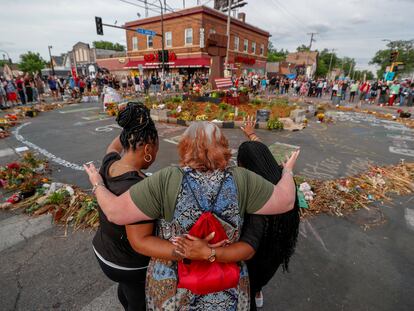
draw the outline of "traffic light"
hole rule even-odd
[[[164,63],[167,63],[169,60],[169,55],[168,50],[163,50],[165,51],[159,50],[158,53],[158,58],[159,62],[162,62],[164,59]]]
[[[390,58],[390,63],[392,63],[396,62],[397,58],[398,58],[399,52],[397,51],[391,51]]]
[[[102,18],[100,17],[95,17],[96,26],[96,30],[98,35],[103,35],[103,31]]]

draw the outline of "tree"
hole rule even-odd
[[[0,68],[4,67],[5,64],[9,64],[9,61],[7,60],[0,60]]]
[[[122,45],[118,43],[114,43],[107,41],[94,41],[93,44],[94,47],[100,49],[110,50],[121,51],[125,51],[125,46]]]
[[[398,57],[396,61],[404,63],[404,68],[398,71],[398,73],[404,73],[411,72],[414,68],[414,40],[397,40],[397,41],[388,42],[387,46],[389,49],[377,51],[375,55],[370,62],[371,65],[376,65],[380,67],[377,72],[377,76],[380,78],[385,73],[386,67],[391,65],[390,59],[391,51],[398,51]]]
[[[303,44],[300,46],[296,48],[297,52],[305,52],[310,51],[309,47]]]
[[[272,42],[269,42],[268,51],[268,57],[267,61],[270,62],[280,62],[285,60],[288,53],[289,53],[288,50],[281,49],[280,51],[274,48]]]
[[[19,67],[23,72],[32,74],[39,73],[45,66],[46,62],[42,58],[39,53],[35,53],[30,51],[25,54],[20,55],[20,62]]]
[[[336,67],[338,63],[340,60],[336,54],[327,49],[325,49],[320,52],[319,51],[316,73],[315,73],[317,77],[325,77],[328,75],[329,67],[330,62],[331,64],[331,70]],[[331,57],[332,59],[332,64],[331,61]]]

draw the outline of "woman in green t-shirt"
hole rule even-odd
[[[295,152],[285,164],[283,175],[279,183],[275,185],[254,173],[242,168],[227,168],[231,155],[227,140],[215,124],[208,122],[194,122],[185,132],[179,144],[180,168],[168,167],[135,185],[126,193],[118,197],[106,189],[99,174],[93,164],[85,167],[101,208],[111,222],[123,225],[145,220],[158,219],[158,236],[165,240],[187,233],[205,211],[210,211],[220,220],[231,243],[238,242],[245,213],[268,215],[283,213],[293,208],[295,199],[295,188],[292,171],[299,153]],[[190,308],[202,310],[249,310],[248,276],[246,266],[241,263],[239,283],[238,287],[204,295],[197,295],[186,289],[177,287],[177,263],[152,257],[148,268],[146,297],[148,308],[154,310],[175,310],[186,305]],[[210,261],[220,260],[220,249],[211,249]]]

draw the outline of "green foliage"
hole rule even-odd
[[[5,64],[10,64],[8,60],[0,60],[0,68],[4,67]]]
[[[272,119],[270,119],[267,123],[267,128],[270,130],[274,130],[274,129],[278,130],[282,130],[284,127],[283,123],[276,117]]]
[[[310,50],[309,47],[303,44],[300,46],[296,48],[297,52],[305,52]]]
[[[242,118],[247,117],[247,112],[243,111],[239,111],[238,114],[239,117],[244,117]]]
[[[287,98],[276,98],[272,100],[269,105],[272,106],[284,107],[288,107],[289,106],[289,102]]]
[[[268,56],[267,61],[270,62],[280,62],[285,60],[288,53],[289,53],[288,50],[283,50],[285,49],[278,50],[274,48],[272,42],[269,42],[268,51]]]
[[[65,190],[59,190],[50,195],[47,200],[47,204],[51,204],[58,205],[64,203],[66,198],[70,196],[69,192]]]
[[[207,113],[211,113],[212,112],[211,105],[212,104],[209,104],[205,107],[204,112]]]
[[[100,49],[108,50],[121,51],[125,51],[125,46],[122,45],[118,43],[113,43],[108,41],[104,41],[103,40],[99,41],[94,41],[93,44],[94,47]]]
[[[253,99],[249,102],[253,105],[259,105],[263,104],[263,100],[259,98],[255,98]]]
[[[180,104],[184,101],[183,100],[182,96],[175,96],[171,98],[171,102],[174,103]]]
[[[35,53],[30,51],[25,54],[20,55],[20,62],[19,67],[23,72],[32,74],[39,73],[44,67],[45,69],[46,62],[47,61],[43,60],[39,53]]]
[[[220,103],[219,105],[219,109],[222,110],[227,111],[230,107],[231,106],[225,103]]]
[[[382,77],[385,71],[386,67],[391,65],[390,60],[391,50],[395,50],[399,52],[397,62],[403,62],[405,67],[396,73],[404,73],[411,72],[414,68],[414,40],[397,40],[387,44],[388,49],[382,50],[377,51],[375,55],[370,62],[371,65],[376,65],[380,67],[377,72],[378,78]]]

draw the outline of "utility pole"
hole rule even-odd
[[[185,8],[185,0],[183,0],[183,8]]]
[[[50,44],[48,47],[49,52],[50,60],[52,70],[52,74],[54,77],[55,73],[54,66],[53,64],[53,61],[51,53],[52,46]]]
[[[350,77],[351,75],[352,70],[354,66],[352,65],[354,65],[352,61],[351,60],[349,72],[347,76]]]
[[[332,49],[331,52],[331,54],[329,66],[327,77],[328,77],[329,74],[330,76],[332,64],[333,58],[334,53],[335,49]]]
[[[164,78],[165,62],[165,51],[164,53],[165,48],[164,31],[164,15],[163,10],[165,7],[163,8],[162,1],[160,0],[159,1],[161,9],[161,31],[162,49],[162,81],[165,77]],[[164,0],[164,4],[165,2],[167,0]]]
[[[230,40],[230,32],[231,14],[232,0],[228,0],[228,10],[227,29],[227,45],[225,62],[225,66],[226,70],[229,70],[229,58]]]
[[[313,42],[317,42],[316,41],[314,38],[315,35],[319,33],[316,32],[313,32],[306,34],[311,36],[310,41],[309,48],[306,59],[306,62],[305,75],[307,75],[308,66],[309,62],[309,56],[311,51],[312,45]],[[310,78],[311,74],[311,72],[309,72],[309,77],[307,78]]]
[[[308,33],[306,34],[311,36],[310,41],[309,47],[309,51],[311,51],[312,45],[313,42],[317,42],[316,41],[314,38],[314,36],[318,34],[317,32],[310,32],[312,33]]]
[[[148,11],[148,2],[149,1],[145,0],[145,17],[147,18],[149,16]]]

